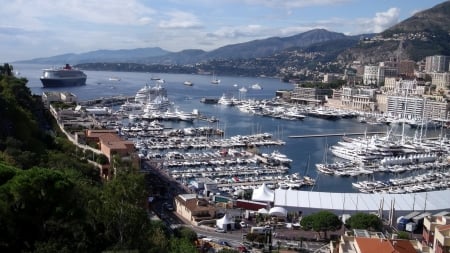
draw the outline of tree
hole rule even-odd
[[[169,251],[167,252],[172,253],[198,253],[198,251],[194,243],[193,243],[189,241],[185,238],[180,238],[172,237],[170,241]]]
[[[381,231],[383,227],[383,223],[379,217],[373,214],[361,213],[356,213],[356,214],[352,216],[348,219],[346,223],[353,229],[365,229],[375,231]]]
[[[144,178],[141,174],[123,173],[118,175],[104,185],[101,194],[101,204],[98,211],[95,215],[100,222],[105,226],[105,238],[110,244],[110,249],[115,250],[138,249],[142,250],[149,247],[148,243],[150,236],[150,223],[145,208],[144,209],[147,194],[144,187]]]
[[[321,232],[324,232],[324,237],[327,238],[327,231],[334,231],[340,228],[342,224],[342,223],[336,215],[328,211],[321,211],[310,215],[303,218],[300,223],[303,228],[307,230],[312,230],[318,233],[319,237],[321,237]]]
[[[57,252],[65,252],[90,251],[87,240],[83,241],[79,238],[89,238],[85,233],[85,213],[74,180],[60,171],[37,168],[26,170],[17,170],[14,176],[0,186],[0,224],[2,228],[0,232],[0,252],[15,252],[34,251],[41,247],[42,251],[53,249]]]

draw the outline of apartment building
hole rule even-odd
[[[359,230],[355,229],[355,230],[348,232],[340,238],[338,243],[330,242],[330,252],[335,253],[390,253],[394,252],[399,253],[416,253],[421,252],[419,249],[420,245],[413,241],[407,240],[391,239],[387,238],[380,232],[372,232],[365,230]]]
[[[425,70],[427,73],[438,72],[444,72],[449,71],[449,66],[450,58],[449,56],[439,55],[433,55],[435,56],[430,56],[426,57],[425,62]]]
[[[441,215],[439,214],[432,216],[425,217],[423,225],[423,230],[422,234],[423,238],[422,243],[422,251],[432,253],[446,253],[450,252],[450,217],[448,212],[445,212]]]

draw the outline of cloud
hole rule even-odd
[[[222,27],[215,31],[216,32],[209,33],[206,35],[210,37],[225,38],[232,39],[236,38],[249,37],[257,37],[262,36],[267,33],[266,29],[260,25],[254,25],[250,24],[252,25],[241,26],[231,27]]]
[[[181,11],[172,11],[167,14],[170,18],[167,20],[162,21],[159,23],[159,27],[161,28],[176,29],[183,28],[181,29],[188,28],[200,28],[202,27],[201,23],[198,18],[194,15],[193,14]]]
[[[399,9],[397,8],[391,8],[385,12],[378,12],[373,19],[373,32],[377,32],[375,33],[381,32],[386,29],[398,23],[399,17]]]
[[[98,0],[94,1],[84,0],[60,0],[56,1],[50,0],[44,0],[38,1],[34,0],[26,1],[15,1],[13,0],[2,6],[0,13],[3,18],[8,17],[15,21],[14,26],[31,29],[44,29],[48,25],[59,26],[58,19],[71,20],[73,25],[79,25],[89,23],[94,24],[117,25],[139,25],[146,24],[151,20],[151,16],[156,12],[154,10],[140,3],[136,0],[118,1]]]
[[[243,0],[244,3],[255,5],[264,5],[270,7],[294,8],[300,8],[310,6],[326,5],[330,5],[339,4],[352,1],[353,0]]]
[[[399,14],[400,12],[398,8],[393,7],[384,12],[379,12],[375,13],[375,17],[368,19],[359,19],[354,22],[360,27],[354,30],[358,33],[377,33],[381,32],[394,25],[398,23],[399,19]]]

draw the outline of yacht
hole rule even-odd
[[[221,80],[219,78],[218,80],[214,73],[213,72],[213,76],[211,82],[213,84],[220,84]]]
[[[261,90],[262,88],[258,83],[254,83],[256,84],[251,85],[251,88],[254,90]]]

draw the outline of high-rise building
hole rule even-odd
[[[416,65],[416,62],[415,62],[411,60],[403,60],[398,63],[398,71],[399,75],[405,76],[408,77],[413,77]]]
[[[450,58],[449,56],[439,55],[433,55],[435,56],[430,56],[426,57],[425,67],[425,71],[428,73],[437,72],[445,72],[449,70],[449,64]]]

